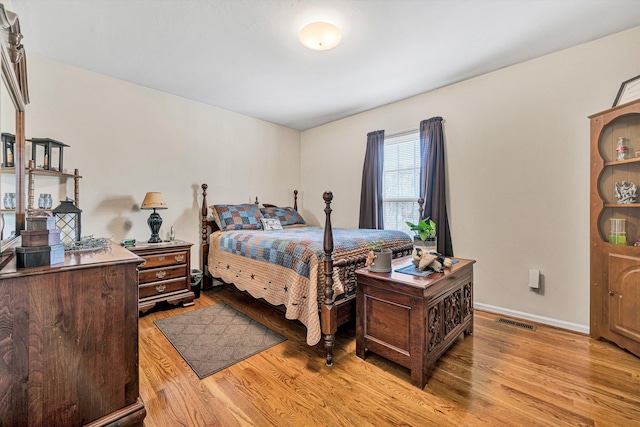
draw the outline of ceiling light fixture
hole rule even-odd
[[[325,22],[315,22],[305,26],[300,32],[300,40],[303,45],[311,49],[318,50],[327,50],[332,48],[339,44],[341,40],[341,32],[335,25]]]

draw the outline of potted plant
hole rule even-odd
[[[410,230],[414,231],[414,247],[419,246],[429,250],[431,249],[436,250],[437,245],[436,236],[436,223],[428,217],[420,220],[416,225],[408,221],[406,223]]]
[[[391,272],[392,251],[383,247],[384,240],[377,240],[368,244],[367,246],[369,250],[369,256],[367,257],[366,266],[368,266],[370,271],[386,273]]]

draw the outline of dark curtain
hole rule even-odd
[[[442,124],[442,117],[434,117],[420,122],[420,134],[421,150],[420,193],[425,200],[423,218],[429,217],[436,223],[437,249],[439,253],[449,257],[453,256],[453,250],[446,206],[445,183],[444,138]]]
[[[374,229],[383,229],[383,194],[382,194],[384,159],[384,130],[378,130],[367,134],[367,146],[365,156],[362,179],[359,224],[359,228]]]

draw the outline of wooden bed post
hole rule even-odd
[[[298,190],[294,190],[294,204],[293,208],[297,211],[298,210],[297,203],[298,194]]]
[[[201,237],[200,260],[200,268],[203,273],[202,290],[207,289],[211,287],[211,276],[206,274],[205,267],[207,264],[207,259],[209,251],[208,232],[208,206],[206,198],[208,185],[204,183],[201,185],[203,197],[201,211]]]
[[[337,310],[334,304],[333,277],[333,269],[334,265],[333,258],[333,252],[334,246],[330,215],[332,211],[331,206],[331,202],[333,198],[333,193],[329,191],[325,191],[323,196],[326,206],[324,210],[326,217],[324,232],[324,239],[323,243],[325,255],[324,260],[325,284],[324,294],[325,298],[324,304],[321,309],[321,328],[324,339],[324,344],[326,352],[326,366],[332,366],[333,362],[333,350],[337,328]]]

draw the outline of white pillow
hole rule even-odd
[[[263,227],[265,231],[272,230],[282,230],[283,228],[279,219],[275,218],[261,218],[261,220]]]

